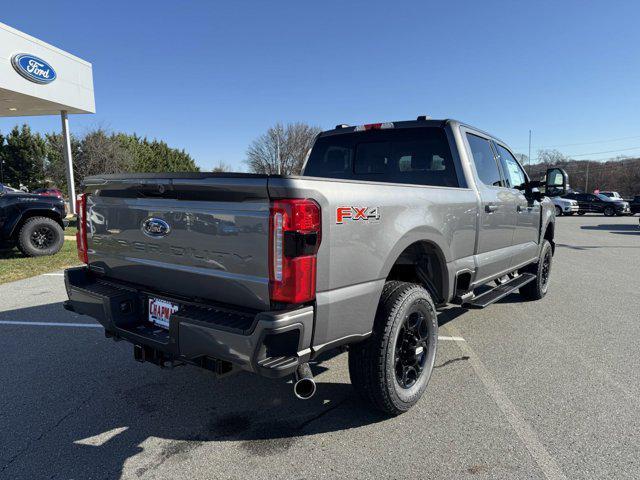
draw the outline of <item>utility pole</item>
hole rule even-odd
[[[531,143],[532,133],[530,128],[529,130],[529,148],[528,152],[529,166],[531,166]]]
[[[589,167],[590,163],[591,162],[587,161],[586,175],[585,180],[585,193],[588,193],[588,185],[589,171]]]

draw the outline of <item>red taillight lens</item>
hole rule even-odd
[[[270,297],[272,301],[288,303],[301,303],[309,301],[315,298],[316,281],[316,254],[320,245],[321,223],[320,207],[315,201],[308,199],[284,199],[273,202],[270,211]]]
[[[80,194],[77,198],[76,204],[77,220],[77,229],[76,238],[78,257],[83,263],[88,264],[87,237],[86,212],[86,194]]]

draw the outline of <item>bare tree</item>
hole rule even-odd
[[[88,175],[101,174],[109,174],[130,171],[133,163],[133,156],[113,134],[109,134],[103,130],[99,129],[88,133],[82,140],[80,146],[80,151],[75,161],[79,178],[81,179]]]
[[[231,166],[223,161],[220,161],[213,167],[212,172],[215,173],[219,173],[230,172],[231,170]]]
[[[520,162],[521,165],[526,165],[530,164],[528,155],[520,153],[515,153],[514,155],[516,159]]]
[[[301,122],[284,125],[278,123],[252,142],[246,152],[247,157],[245,162],[251,172],[269,174],[297,175],[301,173],[304,161],[308,152],[321,129]]]
[[[569,161],[570,159],[559,151],[554,149],[542,149],[544,150],[539,150],[537,155],[539,163],[550,165],[554,165],[563,163]]]

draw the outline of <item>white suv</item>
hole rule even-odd
[[[555,206],[556,216],[568,215],[572,215],[579,211],[578,201],[559,197],[552,197],[551,199]]]

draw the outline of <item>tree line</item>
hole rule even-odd
[[[565,169],[568,173],[570,186],[573,190],[583,192],[591,192],[595,190],[608,191],[617,191],[624,197],[631,197],[640,193],[640,158],[633,158],[621,157],[605,161],[583,160],[575,160],[568,157],[556,150],[539,150],[538,155],[538,163],[528,165],[524,160],[525,169],[532,179],[538,179],[542,177],[549,166],[557,166]]]
[[[85,176],[99,174],[137,172],[191,172],[200,170],[193,159],[185,150],[169,147],[165,141],[152,140],[133,134],[107,132],[103,129],[95,129],[80,137],[72,136],[71,143],[74,162],[74,175],[78,184]],[[17,187],[22,183],[30,189],[48,186],[55,186],[66,192],[66,171],[62,148],[63,140],[61,133],[41,134],[32,132],[27,125],[15,126],[7,135],[0,134],[0,160],[2,164],[4,183]],[[515,154],[533,179],[539,179],[549,166],[561,166],[568,172],[572,188],[579,191],[614,190],[625,196],[630,196],[640,193],[640,158],[619,158],[607,161],[574,160],[555,150],[539,150],[537,163],[531,164],[525,154]],[[247,148],[244,166],[250,173],[296,175],[301,173],[307,155],[321,128],[300,122],[285,125],[278,123],[253,140]],[[228,172],[234,168],[221,161],[213,168],[213,172]]]
[[[169,147],[165,141],[152,140],[132,134],[108,132],[100,128],[89,131],[81,137],[71,136],[74,176],[78,185],[82,179],[88,175],[135,172],[191,172],[200,170],[193,159],[185,150]],[[43,135],[32,131],[28,125],[15,126],[7,135],[0,132],[0,163],[2,170],[2,182],[17,188],[21,183],[31,190],[43,187],[56,187],[67,192],[66,168],[63,153],[63,136],[58,133],[50,133]]]

